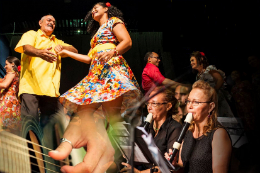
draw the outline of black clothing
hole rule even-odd
[[[217,129],[216,129],[206,134],[208,135],[207,136],[203,135],[198,138],[194,138],[192,132],[188,130],[185,136],[182,148],[181,157],[183,164],[185,168],[185,172],[194,173],[211,173],[213,172],[212,167],[212,144],[213,136],[215,132]]]
[[[173,144],[177,139],[180,133],[182,128],[181,124],[176,121],[171,117],[167,117],[167,118],[160,128],[158,133],[155,137],[155,132],[153,128],[153,120],[149,127],[148,132],[149,133],[151,133],[154,139],[154,141],[156,145],[160,150],[163,155],[165,152],[169,152],[170,151],[168,150],[173,148]]]
[[[171,149],[173,148],[173,144],[177,139],[178,138],[182,128],[181,124],[176,121],[170,116],[169,116],[162,125],[159,130],[158,134],[155,137],[155,132],[153,128],[153,120],[148,129],[148,133],[151,133],[153,137],[155,143],[161,152],[163,154],[169,151],[170,147]],[[143,168],[137,167],[141,170],[145,170],[151,168],[146,165],[142,165]],[[142,125],[143,127],[143,124]]]
[[[42,126],[43,127],[49,122],[51,118],[58,114],[60,114],[64,115],[64,112],[63,107],[59,101],[59,97],[42,96],[33,94],[22,94],[21,97],[21,116],[30,116],[35,118],[36,122],[40,122],[41,127]],[[39,120],[39,112],[40,114],[40,121]]]

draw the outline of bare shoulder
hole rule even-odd
[[[227,131],[223,128],[218,128],[215,132],[213,136],[213,142],[226,142],[230,141],[230,138]]]
[[[208,72],[211,74],[219,74],[220,76],[220,73],[216,70],[213,69]]]

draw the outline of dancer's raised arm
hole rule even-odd
[[[89,56],[81,54],[75,53],[64,49],[57,54],[63,57],[70,57],[76,60],[84,63],[89,64],[91,63],[91,58]]]

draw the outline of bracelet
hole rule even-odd
[[[117,51],[115,47],[114,52],[114,56],[118,56],[119,55],[118,50]]]

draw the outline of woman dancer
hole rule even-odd
[[[233,113],[230,107],[228,102],[231,98],[231,96],[225,88],[226,87],[225,78],[225,73],[222,71],[218,69],[213,65],[209,65],[207,58],[203,52],[196,51],[191,54],[190,59],[192,69],[198,72],[196,78],[196,80],[203,80],[209,83],[211,87],[212,87],[217,91],[218,97],[218,103],[219,107],[218,112],[219,110],[218,115],[222,117],[234,117]]]
[[[64,134],[64,142],[55,150],[48,154],[55,159],[63,159],[68,156],[72,148],[79,148],[87,145],[87,153],[83,162],[74,167],[64,166],[61,170],[67,172],[105,172],[113,161],[114,150],[108,138],[103,122],[98,118],[93,116],[94,112],[102,105],[103,114],[112,125],[121,119],[121,114],[135,103],[141,98],[141,93],[137,82],[130,68],[122,55],[131,48],[132,42],[129,34],[123,22],[121,11],[109,3],[98,2],[87,15],[85,20],[89,21],[88,30],[92,35],[91,44],[91,48],[88,55],[77,54],[63,49],[59,54],[63,56],[68,56],[85,63],[91,63],[89,73],[81,82],[61,96],[61,100],[68,111],[75,113]]]
[[[19,72],[21,67],[20,66],[20,60],[17,58],[12,56],[8,56],[5,63],[6,74],[4,78],[0,82],[0,114],[1,112],[0,121],[0,130],[3,129],[7,131],[9,131],[16,134],[19,134],[21,126],[21,116],[20,109],[21,107],[17,97],[19,85]]]

